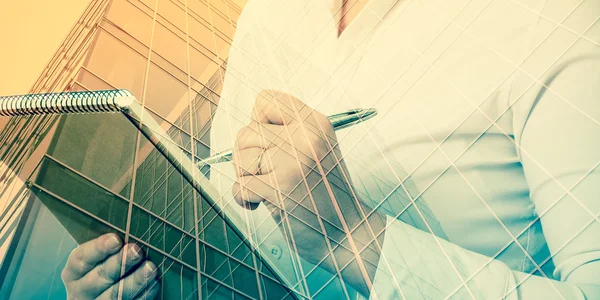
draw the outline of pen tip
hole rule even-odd
[[[365,116],[376,115],[377,113],[377,109],[375,108],[370,108],[366,109],[363,109],[362,112]]]

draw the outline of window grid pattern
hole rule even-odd
[[[103,232],[114,232],[141,245],[161,271],[161,299],[229,298],[254,299],[269,295],[269,299],[282,299],[293,296],[260,261],[234,232],[168,162],[141,137],[138,144],[122,146],[136,140],[137,133],[109,117],[99,117],[95,124],[103,129],[80,128],[85,118],[69,117],[61,119],[61,130],[54,140],[55,145],[39,166],[34,184],[37,196],[47,206],[64,211],[59,220],[67,227],[83,221],[89,228],[79,232],[81,241]],[[210,154],[210,123],[216,111],[228,52],[241,8],[231,1],[171,0],[111,0],[106,13],[97,23],[97,29],[89,51],[70,88],[76,90],[127,88],[139,99],[153,118],[166,129],[166,133],[190,158],[201,159]],[[116,174],[105,165],[114,158],[101,154],[111,147],[119,153],[123,164],[135,167],[118,173],[118,180],[109,180],[95,170],[105,170],[108,179]],[[98,139],[100,132],[108,129],[125,131],[128,140],[118,141],[108,138],[103,142]],[[81,149],[82,154],[72,158],[63,150],[70,147]],[[87,141],[73,141],[76,137],[88,134]],[[194,202],[199,215],[194,217]],[[207,167],[200,172],[209,173]],[[82,201],[79,196],[90,201]]]

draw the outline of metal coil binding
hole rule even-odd
[[[118,112],[125,108],[126,104],[130,103],[134,97],[130,91],[121,89],[115,90],[87,91],[52,93],[34,94],[10,96],[0,96],[0,116],[16,116],[46,114],[81,113],[110,112]]]

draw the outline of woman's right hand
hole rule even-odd
[[[106,234],[80,245],[72,251],[65,267],[62,272],[61,276],[66,288],[68,299],[154,299],[158,293],[159,287],[157,269],[153,263],[144,259],[144,254],[139,246],[131,243],[124,246],[121,240],[114,234]]]

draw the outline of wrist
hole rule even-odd
[[[377,271],[385,238],[385,234],[386,220],[385,216],[375,211],[370,214],[371,208],[364,210],[368,215],[352,232],[343,242],[333,249],[334,257],[338,267],[341,271],[341,276],[343,280],[365,297],[369,297],[372,285],[374,281]],[[334,274],[337,273],[335,266],[329,263],[326,268]],[[351,238],[359,253],[353,252],[349,239]]]

